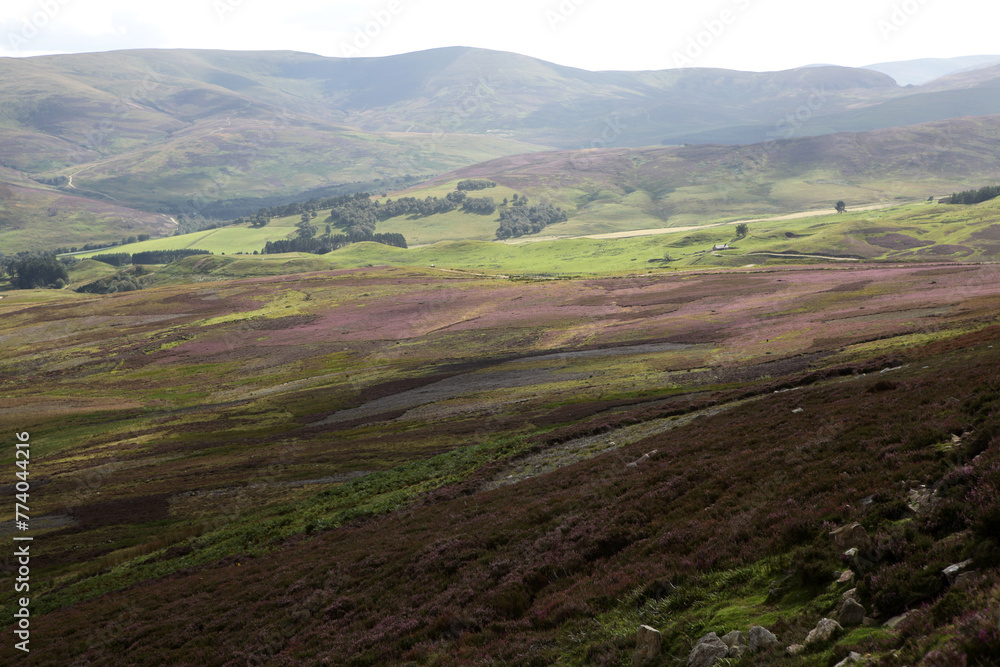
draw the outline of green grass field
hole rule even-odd
[[[928,202],[883,209],[748,223],[749,234],[737,239],[735,225],[726,224],[685,231],[612,239],[573,238],[512,244],[483,240],[451,240],[405,249],[364,242],[321,256],[245,257],[268,241],[293,235],[298,216],[276,219],[263,228],[231,227],[155,240],[79,255],[84,257],[107,252],[133,252],[158,249],[197,248],[229,256],[240,252],[241,263],[224,275],[272,275],[292,257],[304,261],[284,266],[290,271],[364,267],[377,265],[418,266],[496,274],[568,276],[688,268],[732,267],[768,264],[811,263],[829,258],[851,261],[995,261],[1000,259],[1000,200],[972,206],[953,206]],[[480,225],[485,217],[454,212],[418,220],[393,219],[379,225],[378,232],[417,226],[443,232],[467,218]],[[185,261],[170,273],[170,280],[176,280],[195,263]],[[713,252],[713,245],[728,243],[731,249]]]

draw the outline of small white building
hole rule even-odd
[[[713,251],[718,251],[723,250],[730,249],[730,247],[727,242],[723,244],[717,244],[713,246]]]

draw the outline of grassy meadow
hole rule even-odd
[[[351,268],[379,265],[434,267],[503,275],[567,276],[680,269],[772,265],[826,261],[996,261],[1000,256],[1000,203],[993,201],[971,206],[955,206],[928,202],[871,210],[859,210],[802,217],[749,221],[747,237],[738,238],[735,224],[709,223],[699,228],[676,231],[661,229],[648,235],[620,238],[515,239],[512,243],[479,240],[445,241],[403,249],[369,243],[355,244],[326,255],[305,257],[308,267]],[[294,236],[298,215],[273,220],[266,226],[255,230],[248,225],[228,227],[77,254],[83,258],[106,252],[137,252],[147,250],[197,248],[219,254],[251,253],[263,249],[264,242]],[[485,229],[497,223],[482,221],[487,217],[456,212],[416,219],[395,218],[378,225],[378,232],[399,231],[411,242],[427,230],[457,229],[468,221]],[[248,261],[241,265],[253,275],[252,265],[283,260],[256,258],[257,264]],[[730,249],[712,252],[714,245],[729,244]],[[316,219],[322,229],[322,216]]]

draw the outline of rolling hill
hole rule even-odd
[[[900,85],[921,85],[942,77],[964,71],[978,69],[994,65],[1000,64],[1000,55],[983,55],[979,56],[967,56],[952,58],[930,58],[902,61],[886,62],[863,66],[864,68],[884,73],[890,76]]]
[[[461,179],[490,179],[499,184],[494,196],[498,201],[516,192],[561,206],[569,213],[569,221],[547,227],[539,236],[575,236],[672,227],[830,209],[841,199],[852,205],[891,204],[937,197],[1000,181],[1000,116],[959,119],[862,133],[845,133],[774,141],[746,146],[718,145],[546,152],[502,158],[461,169],[399,194],[413,196],[444,196]],[[421,243],[470,238],[490,240],[477,229],[461,223],[461,218],[451,214],[415,220],[393,219],[380,224],[379,231],[403,233],[408,239],[419,238]]]
[[[166,213],[223,217],[236,206],[242,213],[280,198],[352,184],[371,191],[408,176],[428,176],[501,157],[553,148],[588,149],[588,160],[607,148],[689,143],[744,144],[901,126],[957,117],[1000,113],[1000,69],[990,68],[954,74],[917,87],[899,87],[885,73],[832,66],[763,73],[689,68],[654,72],[588,72],[509,53],[455,47],[382,58],[337,59],[292,52],[134,51],[0,60],[0,167],[0,181],[39,179],[65,191],[127,207]],[[658,201],[668,189],[694,194],[699,184],[671,182],[671,169],[664,169],[657,187],[643,186],[653,201],[635,203],[649,219],[686,214],[682,196],[662,207]],[[720,158],[729,149],[691,148],[692,160],[700,149],[715,173],[698,172],[717,182]],[[732,187],[735,199],[767,200],[756,183]],[[72,233],[63,246],[114,238]],[[813,162],[822,161],[823,143],[797,143],[801,151],[814,150]],[[742,158],[732,153],[733,165],[723,176],[743,174]],[[575,200],[602,195],[590,186],[570,196]],[[46,219],[18,218],[17,226],[50,224]],[[823,187],[812,187],[798,202],[824,194]],[[870,180],[878,179],[878,165],[869,164]],[[707,211],[718,208],[710,192]]]

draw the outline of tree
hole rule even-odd
[[[311,224],[308,220],[301,220],[296,226],[298,230],[297,234],[298,238],[307,239],[311,239],[316,235],[317,231],[316,227]]]
[[[740,223],[736,225],[736,232],[737,238],[743,238],[747,236],[749,229],[747,223]]]
[[[11,277],[11,283],[17,289],[57,288],[61,279],[63,287],[68,280],[68,274],[65,268],[54,255],[45,255],[16,260],[10,264],[7,270]]]
[[[846,211],[846,205],[844,201],[840,200],[836,202],[835,207],[837,213],[842,213]]]

